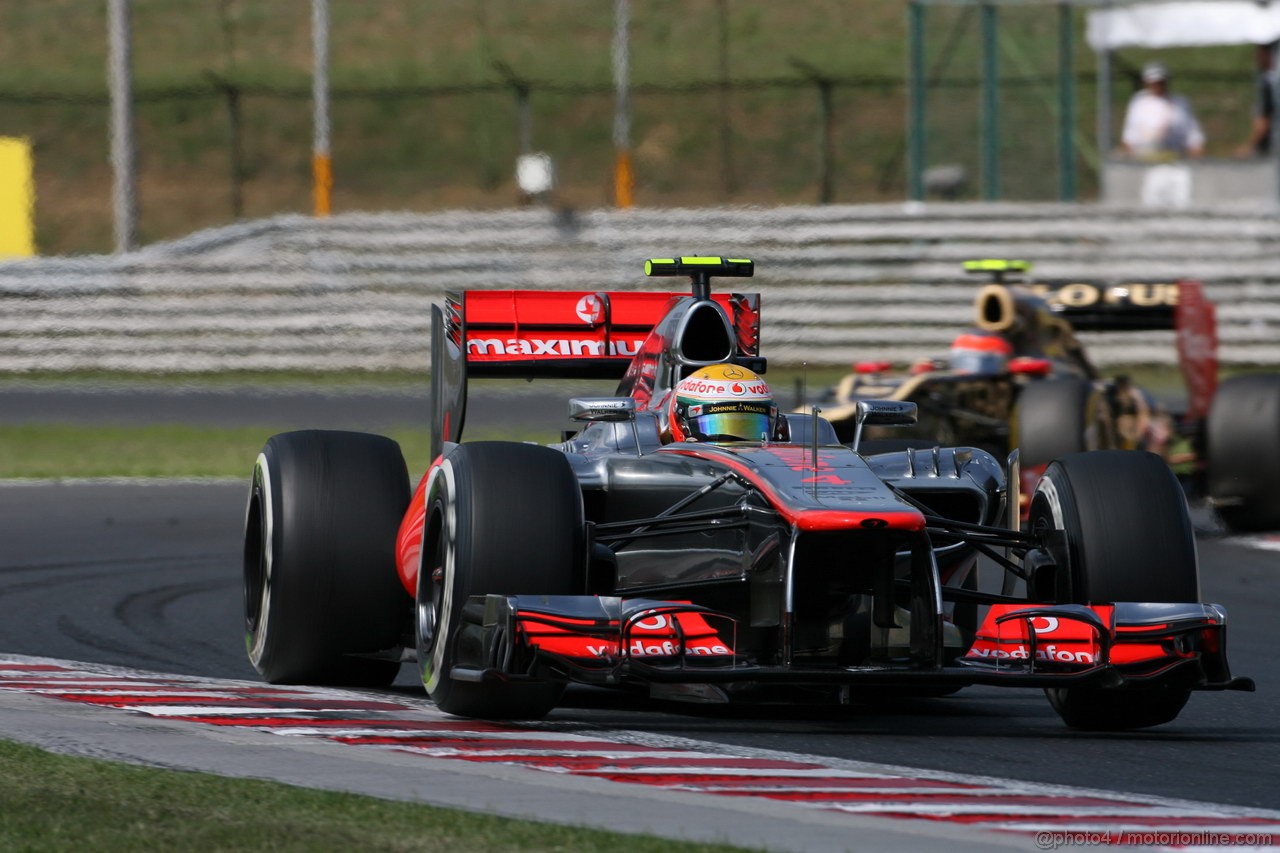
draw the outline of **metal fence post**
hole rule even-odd
[[[834,126],[833,83],[830,79],[822,78],[817,81],[820,97],[822,119],[822,130],[820,172],[820,203],[827,204],[834,202]]]
[[[1099,197],[1105,200],[1107,195],[1108,166],[1113,145],[1112,136],[1112,52],[1108,46],[1097,49],[1096,56],[1098,64],[1096,102],[1097,122],[1096,142],[1099,155],[1098,173]],[[1111,0],[1104,0],[1102,8],[1104,15],[1111,9]]]
[[[997,200],[1000,196],[999,151],[1000,145],[999,100],[998,18],[997,7],[989,3],[984,3],[980,10],[982,53],[982,96],[980,141],[982,193],[985,200]]]
[[[501,60],[494,61],[494,67],[507,84],[511,86],[516,99],[519,148],[520,154],[529,154],[533,151],[532,136],[532,116],[530,102],[530,84],[525,80],[519,77],[507,63]]]
[[[729,103],[729,46],[728,15],[727,0],[717,0],[719,86],[720,142],[722,191],[726,198],[732,196],[736,191],[736,182],[733,168],[732,153],[732,138]]]
[[[239,221],[243,216],[243,147],[241,127],[240,91],[236,85],[215,72],[207,71],[206,75],[210,80],[215,90],[224,96],[227,115],[228,139],[229,194],[233,218]]]
[[[925,95],[924,27],[925,19],[925,7],[917,0],[913,0],[908,8],[909,44],[907,145],[907,170],[908,198],[913,201],[924,201],[923,175],[925,160],[925,122],[926,118]]]
[[[225,88],[228,114],[229,152],[229,166],[232,180],[231,195],[233,216],[238,220],[244,216],[243,196],[244,172],[243,141],[241,130],[241,107],[239,87],[232,83],[228,83]]]
[[[815,84],[818,90],[820,111],[819,162],[818,169],[819,203],[826,204],[833,202],[834,192],[834,150],[833,81],[812,65],[798,58],[791,58],[790,63]]]
[[[1064,202],[1077,200],[1076,155],[1074,140],[1074,130],[1076,109],[1074,51],[1074,23],[1071,5],[1063,1],[1059,6],[1059,92],[1058,141],[1060,168],[1059,181],[1060,197]]]
[[[614,175],[615,203],[618,208],[630,208],[633,204],[634,177],[630,146],[630,119],[628,97],[629,44],[629,0],[614,0],[614,33],[612,47],[613,73],[615,85],[615,111],[613,131],[613,141],[615,149],[615,171]]]
[[[329,216],[331,210],[331,197],[333,180],[330,141],[328,62],[329,25],[328,0],[312,0],[313,70],[313,176],[314,214],[319,217]]]
[[[1280,122],[1272,115],[1269,130],[1269,154],[1276,166],[1274,174],[1275,186],[1275,198],[1278,205],[1280,205]],[[1272,82],[1272,105],[1276,104],[1280,98],[1280,76],[1274,76]],[[1272,62],[1272,69],[1280,67],[1280,43],[1275,43],[1273,47]]]
[[[116,253],[126,253],[136,248],[138,211],[136,187],[137,160],[134,133],[134,119],[132,98],[130,0],[108,0],[108,83],[110,90],[110,148],[113,173],[113,204],[115,249]]]

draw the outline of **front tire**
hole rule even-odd
[[[430,474],[422,563],[419,572],[415,612],[416,644],[423,682],[432,700],[445,712],[461,716],[500,719],[539,718],[549,712],[560,699],[565,685],[549,680],[491,681],[481,683],[458,680],[451,672],[458,659],[460,646],[475,655],[475,631],[467,629],[476,620],[463,617],[470,597],[488,594],[519,595],[581,595],[585,589],[587,549],[581,490],[565,455],[549,448],[505,442],[478,442],[459,445]]]
[[[359,656],[396,653],[410,603],[396,573],[394,548],[398,527],[410,499],[406,466],[398,444],[389,438],[361,433],[312,430],[280,434],[269,439],[256,461],[246,516],[244,555],[244,595],[247,651],[252,664],[267,682],[385,686],[395,679],[400,661]]]
[[[1194,533],[1181,487],[1163,460],[1154,454],[1138,451],[1105,451],[1070,455],[1050,464],[1032,497],[1029,521],[1033,530],[1058,529],[1066,532],[1067,572],[1058,582],[1059,601],[1083,604],[1120,602],[1199,602],[1200,592]],[[1161,725],[1176,718],[1190,696],[1187,689],[1066,687],[1045,689],[1051,705],[1069,727],[1090,730],[1124,730]]]
[[[1280,374],[1259,374],[1234,377],[1223,382],[1215,395],[1207,422],[1207,475],[1209,497],[1224,525],[1235,531],[1280,530],[1280,438]]]
[[[1060,457],[1073,453],[1107,448],[1112,445],[1109,414],[1103,395],[1086,379],[1069,376],[1031,381],[1019,390],[1014,414],[1011,446],[1019,448],[1021,464],[1025,467],[1044,465]]]

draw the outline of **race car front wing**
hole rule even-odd
[[[552,678],[593,685],[647,684],[730,685],[734,683],[768,685],[948,687],[978,684],[1033,687],[1092,686],[1109,688],[1162,687],[1202,690],[1255,690],[1252,679],[1231,676],[1225,652],[1226,611],[1214,604],[1115,603],[1102,605],[1048,604],[993,604],[969,651],[957,659],[922,662],[918,657],[886,660],[859,666],[815,666],[762,663],[738,651],[738,623],[732,616],[686,602],[597,596],[487,596],[470,598],[465,611],[452,678],[474,682]]]

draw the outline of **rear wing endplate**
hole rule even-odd
[[[443,306],[432,306],[431,382],[432,419],[431,458],[438,456],[445,442],[457,442],[461,436],[465,415],[468,378],[475,377],[621,379],[652,330],[679,300],[692,298],[686,293],[652,292],[509,290],[486,290],[447,294]],[[717,294],[709,297],[720,305],[734,327],[738,353],[745,356],[759,355],[759,294]]]

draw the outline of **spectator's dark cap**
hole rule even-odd
[[[1163,82],[1169,80],[1169,74],[1167,69],[1162,63],[1156,62],[1149,62],[1143,67],[1142,74],[1142,80],[1144,83]]]

